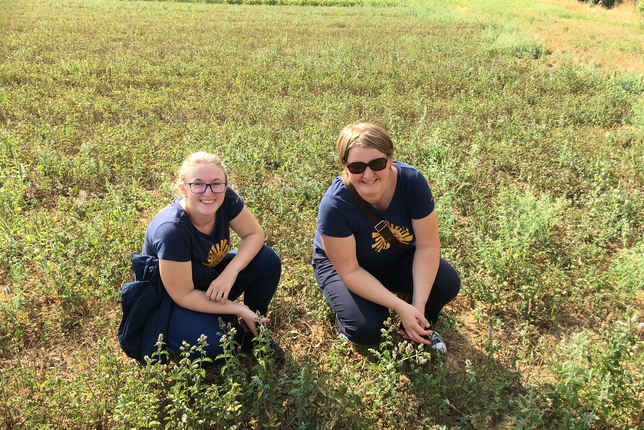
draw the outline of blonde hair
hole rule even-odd
[[[340,133],[337,142],[337,153],[340,164],[344,167],[347,161],[349,150],[355,146],[370,148],[374,148],[383,153],[392,156],[394,148],[390,137],[385,129],[379,125],[371,123],[358,123],[347,125]]]
[[[196,152],[185,158],[176,175],[176,180],[174,187],[178,194],[184,196],[181,186],[187,184],[187,180],[186,178],[189,172],[196,167],[205,164],[213,164],[221,168],[224,174],[225,181],[228,182],[227,172],[224,165],[217,155],[205,152]]]

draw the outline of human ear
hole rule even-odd
[[[180,195],[182,198],[186,198],[187,196],[186,188],[186,184],[182,183],[183,184],[180,184],[176,187],[179,189]]]

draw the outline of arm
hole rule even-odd
[[[203,291],[195,290],[192,280],[192,269],[191,262],[178,262],[160,259],[159,262],[159,270],[162,282],[168,293],[174,302],[180,306],[193,311],[216,314],[226,314],[237,315],[243,319],[256,336],[256,314],[245,305],[230,301],[223,303],[214,302],[208,299]],[[268,319],[263,319],[262,323],[268,322]]]
[[[241,239],[238,249],[238,252],[216,279],[212,282],[206,292],[206,296],[211,300],[226,304],[228,295],[240,271],[244,269],[263,247],[264,243],[264,234],[261,227],[247,207],[245,205],[242,210],[235,218],[230,221],[230,226]]]
[[[427,301],[436,277],[440,261],[440,248],[437,219],[435,210],[426,217],[418,220],[412,219],[412,225],[416,239],[416,248],[412,270],[413,274],[414,288],[412,305],[417,309],[424,314]]]
[[[377,279],[359,265],[356,256],[356,244],[354,235],[344,238],[340,238],[321,235],[321,239],[326,253],[343,282],[350,291],[372,302],[390,308],[397,312],[410,339],[422,343],[429,344],[430,342],[422,337],[430,333],[424,328],[429,325],[424,316],[424,309],[422,312],[398,297],[381,284]]]

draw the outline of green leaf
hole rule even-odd
[[[541,425],[545,424],[543,420],[540,418],[536,416],[531,416],[530,419],[533,424]]]

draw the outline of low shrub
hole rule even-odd
[[[587,330],[561,342],[559,351],[552,362],[557,382],[544,385],[544,389],[552,408],[549,419],[556,420],[567,428],[635,428],[644,423],[644,343],[638,339],[638,326],[639,314],[631,310],[609,324],[603,324],[599,331],[599,336],[594,336]]]

